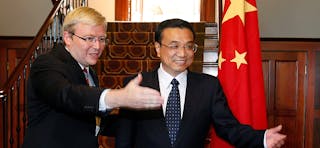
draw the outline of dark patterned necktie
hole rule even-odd
[[[180,100],[179,91],[178,87],[179,83],[176,79],[173,79],[171,83],[172,85],[172,89],[170,93],[169,94],[166,109],[166,116],[165,114],[166,123],[169,133],[170,141],[171,139],[171,144],[173,145],[176,139],[177,134],[179,129],[181,117],[180,110]]]

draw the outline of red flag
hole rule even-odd
[[[221,30],[220,47],[218,65],[219,65],[218,76],[221,83],[231,110],[240,123],[250,125],[255,129],[267,129],[266,106],[266,101],[264,91],[262,65],[259,32],[258,24],[257,9],[255,0],[225,0]],[[213,133],[211,147],[213,148],[232,147]]]

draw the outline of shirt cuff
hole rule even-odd
[[[266,137],[266,135],[267,129],[264,134],[263,142],[264,148],[267,148]]]
[[[111,107],[107,105],[105,101],[105,97],[110,90],[111,89],[106,89],[101,93],[99,101],[99,111],[103,111],[104,113],[104,111],[112,109]]]

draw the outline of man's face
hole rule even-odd
[[[96,64],[104,49],[105,49],[106,43],[102,41],[106,36],[106,30],[105,25],[98,25],[94,26],[86,24],[80,23],[74,26],[75,31],[72,33],[64,31],[64,40],[67,48],[71,54],[78,62],[84,66],[94,65]]]
[[[194,51],[188,47],[194,45],[194,38],[192,33],[189,29],[183,28],[168,28],[163,30],[162,35],[162,39],[161,43],[155,43],[155,44],[157,55],[160,59],[162,63],[163,67],[164,70],[170,74],[170,75],[175,76],[187,69],[192,63],[194,58]]]

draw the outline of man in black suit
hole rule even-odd
[[[33,63],[28,81],[27,94],[27,103],[28,125],[23,145],[24,148],[98,148],[97,132],[100,129],[95,120],[95,116],[106,117],[113,109],[121,106],[125,107],[142,109],[147,108],[159,107],[163,102],[159,92],[149,88],[138,86],[142,79],[141,74],[137,77],[124,88],[111,90],[97,87],[99,85],[97,76],[90,66],[96,63],[107,43],[105,18],[98,12],[92,8],[84,7],[80,7],[67,14],[63,23],[63,35],[64,45],[60,44],[56,46],[47,54],[38,57]]]
[[[192,63],[197,47],[195,43],[195,33],[190,23],[180,19],[170,19],[160,23],[155,34],[155,47],[157,54],[161,61],[160,67],[152,72],[148,72],[142,73],[143,77],[142,86],[146,86],[160,91],[165,100],[163,106],[156,110],[132,110],[121,107],[116,132],[116,148],[130,148],[134,147],[139,148],[203,148],[207,136],[211,125],[212,125],[218,135],[230,143],[237,147],[262,147],[267,146],[268,148],[281,147],[284,143],[285,135],[280,134],[281,126],[265,130],[255,130],[249,126],[240,124],[229,109],[226,99],[221,86],[217,78],[206,74],[202,74],[189,71],[188,68]],[[179,109],[174,111],[170,110],[170,114],[166,114],[169,109],[169,98],[175,98]],[[174,79],[178,81],[178,91],[176,96],[170,94],[171,89],[174,84],[169,83]],[[176,113],[179,120],[173,121],[178,123],[176,126],[168,123],[176,117],[166,118],[172,114]],[[171,129],[178,130],[172,132]]]

